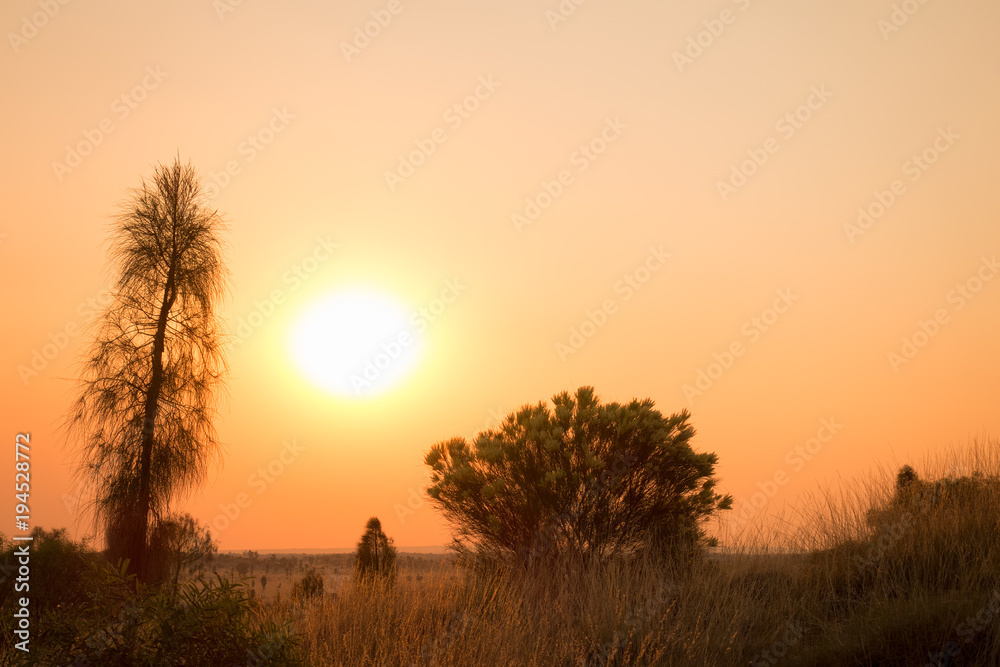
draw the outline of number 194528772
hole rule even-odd
[[[30,510],[28,505],[30,490],[30,458],[29,454],[30,434],[17,434],[15,445],[15,497],[17,501],[15,509],[16,528],[20,531],[28,531]]]

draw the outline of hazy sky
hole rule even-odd
[[[692,410],[697,449],[719,453],[721,489],[735,495],[737,511],[762,486],[774,491],[754,521],[812,489],[986,435],[999,436],[1000,232],[995,183],[1000,169],[1000,5],[978,1],[757,2],[526,2],[409,1],[336,3],[209,0],[156,3],[9,0],[0,11],[8,46],[0,62],[4,85],[1,238],[3,437],[32,432],[32,522],[87,533],[75,510],[74,459],[56,430],[73,397],[84,333],[110,284],[105,246],[110,218],[129,189],[177,155],[193,163],[226,220],[232,295],[222,311],[232,331],[231,378],[218,422],[226,459],[181,507],[214,524],[224,549],[352,546],[373,514],[400,546],[445,544],[449,530],[419,495],[426,481],[422,455],[438,440],[474,434],[514,408],[590,383],[605,401],[651,396],[663,412]],[[378,331],[412,335],[391,365],[396,383],[382,392],[333,393],[322,383],[322,318],[303,324],[322,302],[359,298]],[[396,305],[396,311],[376,312],[374,294]]]

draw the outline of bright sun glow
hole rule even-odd
[[[421,342],[409,319],[407,311],[391,298],[369,289],[351,289],[332,294],[313,304],[295,324],[291,339],[292,353],[299,369],[318,386],[342,396],[358,398],[378,394],[396,385],[412,371],[420,357]]]

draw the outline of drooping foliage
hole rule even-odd
[[[157,167],[151,182],[143,182],[125,202],[112,227],[109,263],[117,272],[111,303],[98,321],[90,351],[84,361],[78,397],[68,418],[69,432],[82,456],[78,471],[87,487],[94,490],[91,508],[104,532],[111,557],[129,560],[129,569],[145,582],[152,577],[148,546],[153,524],[166,517],[171,501],[200,482],[220,449],[213,423],[216,394],[225,374],[221,325],[216,308],[225,291],[226,269],[222,258],[221,219],[206,203],[194,168],[177,162]]]

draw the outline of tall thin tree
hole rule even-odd
[[[93,344],[84,361],[78,397],[68,418],[69,433],[82,453],[79,471],[95,489],[92,508],[99,526],[103,527],[110,556],[130,559],[130,569],[144,582],[150,575],[147,554],[151,523],[165,516],[171,501],[201,481],[220,448],[213,422],[217,393],[227,370],[222,348],[223,337],[216,307],[226,290],[227,272],[222,255],[222,218],[207,205],[195,169],[176,160],[170,165],[157,165],[151,180],[132,190],[111,228],[109,263],[118,270],[111,303],[97,324]]]

